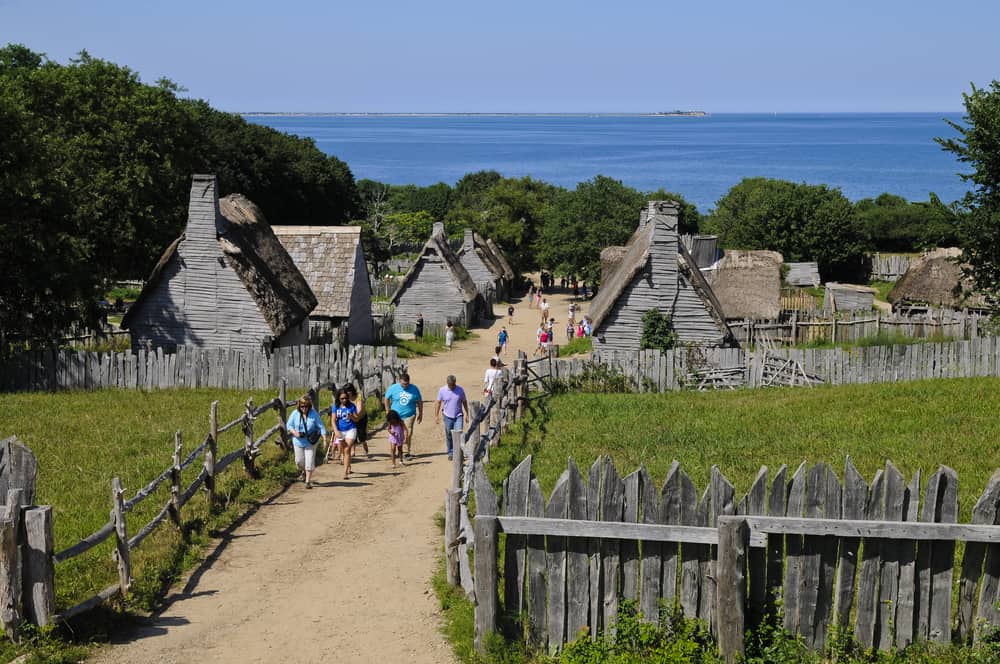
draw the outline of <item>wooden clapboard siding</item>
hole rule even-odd
[[[471,323],[462,292],[454,280],[446,263],[436,254],[430,252],[422,256],[415,268],[415,272],[399,297],[395,312],[395,321],[411,323],[421,314],[426,322],[445,324],[449,320],[459,325],[467,325]]]
[[[709,312],[709,306],[686,277],[681,276],[677,282],[678,294],[671,313],[673,326],[679,342],[709,345],[719,345],[723,343],[725,335],[717,320],[713,318]]]

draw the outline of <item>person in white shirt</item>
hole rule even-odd
[[[486,370],[484,377],[484,396],[488,396],[492,394],[494,389],[499,386],[499,381],[502,374],[502,369],[498,367],[497,359],[493,358],[490,361],[490,368]]]

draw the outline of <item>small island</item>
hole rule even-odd
[[[674,111],[652,113],[653,115],[663,117],[707,117],[708,113],[704,111],[692,110],[672,110]]]

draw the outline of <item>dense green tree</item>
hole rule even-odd
[[[606,247],[625,244],[638,225],[639,214],[645,199],[643,194],[611,178],[600,175],[591,180],[579,183],[575,190],[561,192],[547,208],[536,246],[539,264],[560,274],[575,275],[592,283],[600,277],[600,251]]]
[[[959,161],[970,166],[974,170],[960,176],[973,187],[962,200],[969,213],[961,217],[959,227],[964,261],[970,265],[970,274],[977,289],[983,291],[995,307],[1000,305],[1000,81],[994,80],[988,88],[982,89],[972,86],[971,92],[962,96],[966,112],[962,123],[948,122],[959,134],[958,138],[937,139],[944,149],[956,155]]]
[[[433,185],[422,187],[414,185],[390,186],[389,191],[389,205],[396,212],[414,212],[425,211],[436,221],[443,221],[449,210],[452,191],[451,187],[444,183],[438,183]]]
[[[546,212],[561,189],[529,177],[517,178],[500,178],[487,187],[474,193],[467,187],[462,197],[463,205],[453,208],[446,219],[446,227],[450,233],[460,233],[466,228],[471,228],[485,237],[493,239],[504,251],[516,271],[524,271],[536,268],[535,242]]]
[[[343,162],[323,155],[311,141],[292,137],[215,110],[203,102],[178,99],[179,87],[166,80],[148,86],[131,70],[82,53],[67,65],[60,65],[18,44],[0,48],[0,213],[0,231],[21,243],[3,248],[2,262],[9,276],[0,286],[0,333],[10,338],[48,339],[72,322],[93,324],[99,293],[110,279],[144,277],[167,245],[184,227],[191,173],[212,172],[219,174],[222,194],[241,191],[259,204],[272,222],[343,223],[357,214],[358,200],[352,174]]]
[[[706,222],[706,229],[719,235],[722,245],[727,248],[766,249],[780,252],[786,261],[817,261],[823,280],[855,281],[866,278],[866,243],[852,205],[840,191],[824,186],[762,178],[748,178],[740,182],[718,201],[716,208]]]
[[[861,226],[873,249],[886,252],[915,252],[938,246],[953,246],[957,243],[958,215],[957,210],[943,204],[933,192],[927,202],[909,202],[905,198],[887,193],[883,193],[875,199],[863,199],[855,203],[855,209]]]

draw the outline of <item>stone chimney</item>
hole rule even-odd
[[[446,237],[445,228],[443,222],[434,222],[432,229],[432,236],[437,236]]]

